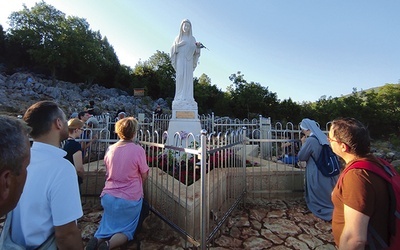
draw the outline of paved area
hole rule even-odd
[[[333,237],[331,233],[331,224],[315,217],[307,208],[303,198],[288,198],[284,200],[277,199],[273,200],[260,199],[252,201],[252,204],[247,204],[243,207],[235,209],[209,247],[209,249],[214,249],[218,250],[227,249],[270,249],[274,250],[295,249],[301,250],[312,249],[320,250],[331,249],[336,249],[333,242]],[[145,221],[141,232],[138,236],[138,241],[131,242],[122,249],[147,249],[151,250],[158,249],[192,249],[191,245],[185,242],[181,236],[152,213]],[[79,223],[85,243],[91,237],[96,229],[102,213],[98,207],[85,209],[85,215]]]

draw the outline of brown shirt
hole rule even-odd
[[[332,220],[332,229],[334,238],[336,245],[339,245],[341,235],[345,224],[344,215],[344,204],[370,217],[370,224],[386,242],[388,242],[389,236],[388,230],[389,218],[389,196],[388,185],[385,180],[373,173],[362,169],[353,169],[345,174],[341,187],[335,186],[332,195],[332,201],[334,205],[334,208]]]

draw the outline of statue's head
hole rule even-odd
[[[181,23],[180,30],[181,33],[189,33],[187,34],[192,35],[192,27],[191,23],[188,19],[184,19]]]

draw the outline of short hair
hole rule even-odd
[[[96,117],[93,116],[91,117],[87,120],[88,127],[93,128],[97,128],[99,126],[99,122]]]
[[[332,121],[331,129],[336,140],[346,144],[350,148],[349,153],[353,154],[359,157],[367,157],[370,153],[370,139],[369,132],[366,126],[365,126],[359,121],[354,118],[339,118]]]
[[[60,118],[64,119],[63,115],[63,111],[59,108],[58,104],[52,101],[41,101],[34,104],[28,108],[24,115],[23,119],[32,129],[29,135],[33,138],[36,138],[40,136],[44,135],[50,131],[53,123],[55,119]]]
[[[136,134],[138,127],[138,122],[135,118],[131,117],[127,117],[117,121],[115,125],[115,131],[119,138],[125,140],[131,140]]]
[[[68,129],[69,133],[71,133],[76,129],[81,129],[84,125],[84,123],[80,120],[77,118],[73,118],[68,121]]]
[[[4,115],[0,115],[0,173],[6,170],[10,170],[16,175],[20,175],[22,168],[22,163],[30,149],[29,150],[30,144],[26,142],[28,141],[28,135],[31,129],[25,122],[19,119],[9,116]]]
[[[87,113],[89,112],[86,110],[84,111],[82,111],[78,113],[78,119],[80,119]]]

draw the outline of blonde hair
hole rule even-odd
[[[138,128],[138,122],[135,118],[131,117],[127,117],[120,120],[119,119],[115,125],[115,131],[119,137],[120,139],[127,140],[131,140],[136,134],[136,132]]]
[[[80,120],[77,118],[73,118],[68,121],[68,130],[71,134],[75,129],[81,129],[84,125],[84,123]]]

